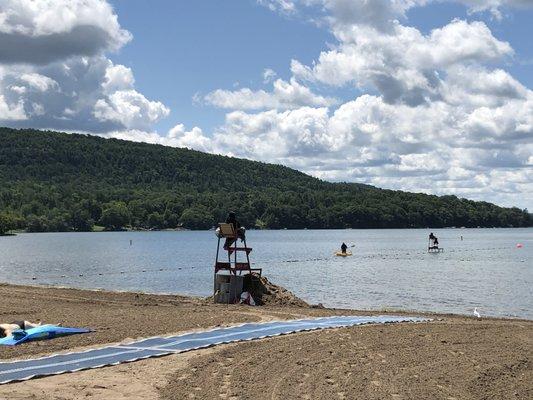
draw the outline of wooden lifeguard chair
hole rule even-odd
[[[214,296],[215,302],[228,303],[236,302],[242,292],[243,282],[244,275],[254,272],[261,276],[262,272],[262,268],[252,268],[250,262],[250,255],[252,248],[248,247],[246,241],[245,236],[239,237],[239,233],[231,223],[219,223],[217,235],[218,239],[216,257],[214,269]],[[224,250],[227,254],[227,261],[218,260]],[[245,255],[245,260],[239,260],[238,254]],[[238,246],[237,241],[242,238],[243,246]],[[221,240],[223,240],[222,251],[221,250]]]

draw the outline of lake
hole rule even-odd
[[[434,229],[445,252],[436,254],[427,253],[427,240],[430,230],[317,230],[247,231],[247,243],[253,250],[251,260],[270,280],[287,288],[310,303],[321,303],[329,307],[365,309],[392,309],[445,312],[471,315],[476,306],[482,315],[533,318],[533,229]],[[0,281],[18,284],[40,284],[76,287],[206,296],[211,294],[217,240],[213,231],[175,231],[169,232],[50,233],[28,234],[0,238]],[[335,257],[334,253],[343,241],[352,247],[353,257]]]

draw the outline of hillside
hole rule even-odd
[[[224,219],[229,209],[235,210],[243,225],[249,227],[272,228],[381,228],[467,226],[531,226],[531,216],[516,208],[503,208],[484,202],[475,202],[451,196],[441,197],[379,189],[367,185],[325,182],[286,167],[156,145],[101,138],[93,136],[44,131],[0,128],[0,232],[16,227],[33,231],[91,230],[96,223],[109,229],[134,228],[175,228],[179,226],[194,229],[205,229]]]

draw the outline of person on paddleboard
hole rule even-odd
[[[429,236],[430,246],[432,248],[438,248],[439,242],[438,243],[438,238],[432,233],[431,232]]]
[[[346,254],[347,249],[347,245],[343,242],[341,246],[341,252],[344,254]]]

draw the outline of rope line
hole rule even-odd
[[[189,266],[175,267],[149,269],[129,270],[125,270],[109,272],[88,272],[71,275],[64,274],[58,275],[47,275],[45,279],[69,279],[90,276],[102,276],[125,275],[160,272],[176,272],[182,270],[189,270],[203,267]],[[278,260],[271,260],[255,262],[251,262],[251,265],[258,266],[277,264],[282,264],[303,263],[324,261],[328,261],[338,258],[334,256],[328,256],[330,257],[301,259]],[[427,254],[427,251],[416,250],[414,251],[404,251],[398,253],[388,254],[372,254],[360,255],[354,254],[355,259],[386,259],[395,258],[402,255],[410,256]],[[495,250],[506,250],[510,247],[490,247],[488,248],[479,248],[457,249],[446,250],[443,254],[450,253],[460,253]],[[32,276],[31,280],[37,280],[37,276]]]

